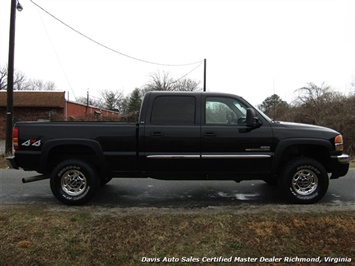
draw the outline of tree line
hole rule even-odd
[[[104,89],[99,92],[100,96],[99,98],[89,97],[82,97],[76,98],[76,102],[87,105],[114,111],[119,111],[121,115],[120,117],[121,121],[133,122],[138,120],[138,115],[143,97],[149,91],[192,91],[201,90],[199,82],[186,78],[181,78],[177,80],[173,79],[168,72],[158,72],[150,74],[150,80],[140,88],[135,88],[127,97],[122,90],[110,90]],[[14,73],[14,90],[55,90],[56,87],[54,82],[50,81],[45,81],[38,79],[30,79],[22,72],[15,70]],[[0,90],[7,90],[7,77],[8,69],[4,66],[0,66]],[[112,119],[112,117],[102,117],[99,119],[103,120]]]
[[[55,90],[56,87],[54,82],[50,81],[44,81],[40,79],[30,79],[22,72],[14,70],[14,80],[13,89],[16,90]],[[8,68],[4,66],[0,66],[0,90],[6,90],[7,88],[7,78]]]
[[[289,103],[283,100],[276,93],[267,98],[257,107],[274,120],[295,122],[318,125],[332,128],[343,134],[346,152],[350,154],[355,153],[355,94],[347,96],[335,91],[329,86],[324,83],[319,86],[313,83],[309,83],[305,86],[296,90],[298,95],[295,100]],[[197,91],[201,90],[200,83],[187,78],[175,80],[166,72],[161,73],[159,72],[150,74],[150,80],[140,88],[135,88],[127,97],[122,90],[102,90],[98,99],[83,97],[77,99],[77,102],[105,109],[119,111],[121,115],[121,121],[133,122],[137,121],[142,100],[145,94],[150,91]],[[23,73],[15,71],[14,80],[14,90],[54,90],[56,85],[52,82],[33,79],[28,79]],[[7,67],[0,67],[0,90],[6,90],[7,86]]]
[[[137,121],[142,100],[145,94],[150,91],[197,91],[202,89],[199,86],[200,82],[185,78],[184,79],[174,80],[168,72],[157,72],[150,75],[150,80],[140,88],[136,88],[127,96],[125,96],[123,91],[117,90],[101,90],[99,99],[89,99],[86,97],[82,97],[76,100],[83,104],[87,104],[106,109],[111,110],[119,111],[121,115],[120,117],[121,121],[132,122]]]
[[[297,89],[296,91],[298,95],[294,101],[290,104],[283,100],[276,94],[266,98],[266,99],[257,107],[271,118],[278,121],[286,121],[310,124],[318,125],[328,127],[336,130],[343,134],[345,145],[345,151],[350,154],[355,153],[355,112],[355,94],[347,96],[335,91],[329,86],[324,83],[319,86],[313,83],[308,83],[307,86]]]
[[[79,103],[85,104],[109,110],[119,111],[121,115],[128,116],[135,112],[139,111],[140,106],[142,99],[146,92],[154,90],[175,91],[191,91],[200,90],[198,82],[187,78],[174,80],[167,71],[162,73],[159,72],[150,74],[150,80],[140,88],[136,88],[130,95],[125,96],[123,90],[110,90],[104,89],[100,91],[100,98],[94,98],[80,97],[75,100]],[[56,86],[54,82],[50,81],[45,81],[38,79],[29,79],[23,72],[15,70],[14,73],[14,79],[13,90],[55,90]],[[7,90],[7,76],[8,70],[6,66],[0,66],[0,90]]]

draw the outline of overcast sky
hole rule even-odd
[[[207,90],[234,93],[242,96],[255,105],[259,104],[267,97],[275,93],[290,103],[295,97],[294,91],[312,81],[318,85],[324,82],[340,92],[347,94],[352,91],[351,84],[355,79],[355,0],[330,0],[326,1],[314,0],[274,0],[228,0],[155,0],[32,0],[56,17],[83,34],[116,51],[109,50],[87,39],[73,31],[44,12],[29,0],[19,0],[23,7],[23,12],[17,12],[16,29],[15,68],[25,73],[28,78],[55,82],[57,90],[69,91],[70,98],[85,96],[88,88],[92,96],[99,96],[99,90],[123,90],[127,95],[136,87],[141,87],[150,80],[150,74],[156,72],[169,72],[172,78],[177,79],[193,70],[187,77],[203,83],[203,65],[165,66],[146,63],[123,56],[121,53],[143,60],[162,64],[175,65],[192,63],[207,59]],[[0,65],[6,65],[8,58],[8,47],[10,0],[0,0]]]

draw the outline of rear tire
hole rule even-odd
[[[327,191],[329,183],[329,178],[327,173],[323,165],[316,161],[312,159],[306,158],[302,158],[290,162],[283,170],[280,181],[280,187],[286,198],[290,203],[309,204],[314,203],[320,200],[324,196]]]
[[[50,185],[53,195],[60,201],[65,204],[70,205],[81,205],[87,202],[93,197],[99,186],[99,180],[93,168],[85,162],[81,160],[66,160],[57,165],[54,169],[51,175],[50,180]]]

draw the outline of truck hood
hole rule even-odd
[[[299,130],[303,130],[301,129],[308,130],[312,130],[320,132],[320,131],[325,132],[339,134],[338,132],[332,129],[326,127],[314,125],[309,124],[297,123],[292,122],[276,121],[275,123],[279,124],[280,125],[285,128]]]

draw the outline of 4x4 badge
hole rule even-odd
[[[32,146],[37,147],[41,146],[41,140],[30,140],[32,139],[28,140],[22,143],[21,145],[24,146],[29,147],[27,146]]]

